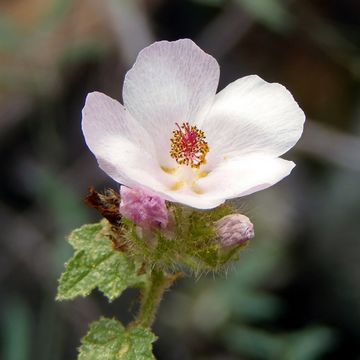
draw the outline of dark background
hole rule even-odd
[[[103,174],[85,145],[80,128],[81,112],[87,92],[98,90],[120,100],[124,74],[134,61],[138,51],[155,40],[189,37],[219,61],[221,68],[220,89],[233,80],[248,74],[257,74],[268,81],[283,83],[292,93],[308,117],[302,140],[284,157],[296,161],[297,166],[290,176],[272,188],[239,200],[240,209],[254,221],[256,236],[237,264],[218,275],[183,279],[165,297],[154,329],[159,337],[154,350],[158,359],[211,359],[215,360],[250,359],[360,359],[360,189],[360,2],[356,0],[232,0],[137,1],[123,0],[0,0],[0,235],[0,358],[6,360],[67,360],[76,358],[76,349],[90,322],[104,315],[117,316],[125,322],[131,319],[133,291],[127,291],[122,298],[111,304],[97,291],[88,298],[65,303],[55,303],[57,279],[72,251],[64,238],[73,228],[99,218],[95,211],[86,208],[82,200],[91,184],[99,190],[118,186]]]

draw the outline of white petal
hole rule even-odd
[[[157,42],[142,50],[139,54],[135,64],[126,74],[123,91],[124,106],[133,116],[151,135],[155,139],[158,152],[164,159],[169,157],[170,138],[176,122],[180,123],[187,122],[191,123],[202,120],[214,100],[219,78],[219,66],[215,59],[201,50],[195,43],[188,39],[184,39],[172,42],[164,41]]]
[[[180,203],[194,208],[201,209],[211,209],[216,207],[220,205],[225,202],[226,198],[212,198],[207,196],[207,194],[203,195],[197,194],[193,192],[187,191],[177,191],[179,192],[171,191],[166,191],[162,192],[158,192],[158,194],[168,201]]]
[[[274,158],[267,156],[251,154],[253,155],[242,156],[236,157],[224,162],[212,171],[208,176],[203,178],[198,181],[198,188],[209,200],[214,199],[229,199],[247,195],[271,186],[290,174],[295,165],[293,162],[278,158]]]
[[[158,164],[157,164],[153,142],[149,135],[132,117],[124,108],[120,103],[101,93],[96,92],[88,94],[83,111],[82,128],[87,145],[96,157],[101,168],[116,181],[127,186],[135,186],[144,181],[147,187],[156,186],[160,186],[159,183],[166,182],[165,175],[163,175]]]
[[[167,187],[161,189],[158,187],[153,189],[161,196],[167,200],[184,204],[194,208],[203,209],[209,209],[214,208],[225,202],[226,200],[243,196],[262,190],[273,185],[288,175],[295,166],[293,162],[278,158],[274,158],[267,156],[253,154],[234,158],[222,163],[207,176],[197,181],[195,193],[191,187],[185,187],[177,191],[169,191]]]
[[[202,127],[204,131],[210,147],[210,151],[208,161],[215,158],[219,159],[225,156],[229,157],[253,153],[261,153],[276,156],[280,156],[294,146],[302,134],[305,115],[287,89],[278,83],[268,83],[257,76],[251,75],[240,79],[230,84],[216,95],[215,101]]]

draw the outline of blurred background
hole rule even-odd
[[[104,316],[119,316],[125,323],[131,319],[131,301],[137,293],[128,291],[111,305],[96,291],[89,298],[63,303],[55,303],[57,279],[72,251],[65,238],[72,229],[84,223],[99,220],[99,215],[84,205],[83,199],[92,184],[99,190],[118,186],[104,175],[86,146],[80,129],[81,112],[87,92],[98,90],[120,100],[124,75],[134,61],[138,51],[155,40],[189,37],[217,59],[221,67],[220,89],[233,80],[248,74],[258,74],[269,82],[281,82],[291,91],[308,117],[304,135],[295,148],[284,156],[298,163],[293,174],[272,188],[240,200],[239,206],[255,225],[256,237],[237,263],[221,275],[179,280],[163,301],[154,331],[160,336],[154,348],[157,359],[210,359],[214,360],[253,359],[305,360],[318,359],[360,359],[360,119],[360,2],[356,0],[178,0],[0,0],[0,149],[1,159],[0,194],[0,358],[4,360],[67,360],[76,358],[76,349],[90,322]]]

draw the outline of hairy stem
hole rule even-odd
[[[178,273],[167,275],[162,270],[154,269],[151,275],[151,283],[142,291],[141,296],[141,302],[139,312],[135,321],[133,325],[140,326],[147,328],[151,326],[155,320],[155,316],[164,293],[182,273]]]

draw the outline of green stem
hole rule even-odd
[[[162,270],[154,269],[151,274],[150,283],[141,293],[141,302],[139,312],[137,317],[133,325],[140,326],[147,328],[151,327],[155,319],[155,316],[164,293],[182,273],[178,273],[167,275]]]

